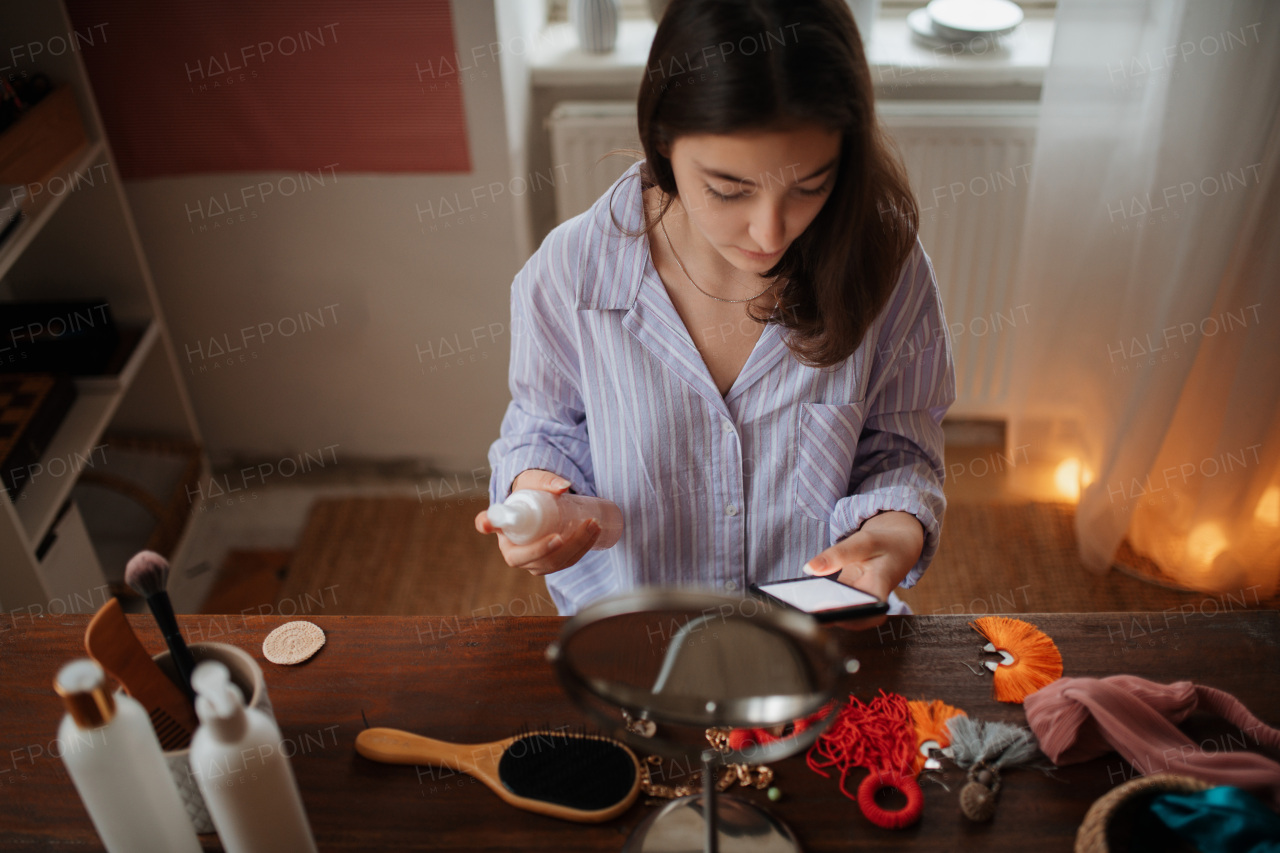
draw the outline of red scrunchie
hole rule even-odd
[[[873,770],[859,786],[857,800],[865,817],[877,826],[887,829],[900,829],[912,825],[921,817],[923,810],[923,794],[915,778],[909,775],[896,775]],[[893,788],[899,791],[905,796],[907,801],[904,807],[896,811],[884,809],[875,802],[875,796],[882,788]]]

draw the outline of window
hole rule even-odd
[[[621,0],[623,18],[640,18],[651,19],[650,9],[647,0]],[[569,0],[548,0],[548,22],[566,22],[568,18],[568,8]]]
[[[650,18],[649,3],[645,0],[621,0],[623,18]],[[548,0],[548,21],[553,23],[568,21],[568,0]],[[922,7],[927,4],[927,0],[881,0],[881,8],[906,11]],[[1054,9],[1057,4],[1056,0],[1014,0],[1025,9]]]

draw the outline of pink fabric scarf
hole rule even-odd
[[[1231,785],[1247,789],[1280,808],[1280,765],[1261,754],[1244,751],[1207,753],[1175,726],[1197,708],[1220,715],[1238,727],[1247,741],[1280,749],[1280,731],[1263,724],[1231,694],[1185,681],[1164,685],[1127,674],[1101,678],[1062,678],[1027,697],[1024,704],[1027,719],[1045,754],[1057,765],[1075,764],[1116,750],[1144,775],[1167,771],[1189,775],[1217,785]]]

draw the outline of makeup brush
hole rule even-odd
[[[180,676],[180,686],[190,699],[194,699],[194,694],[190,685],[190,677],[195,665],[193,658],[179,630],[171,603],[166,588],[171,566],[164,557],[154,551],[143,550],[129,560],[124,574],[127,585],[145,598],[168,646],[175,666]]]

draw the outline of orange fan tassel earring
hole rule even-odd
[[[1051,638],[1031,624],[1020,620],[1001,617],[983,617],[969,624],[990,641],[983,650],[1001,654],[1002,661],[987,661],[986,666],[994,673],[994,694],[999,701],[1020,704],[1029,695],[1060,678],[1064,672],[1061,654]]]
[[[917,777],[926,767],[926,762],[930,757],[930,750],[946,748],[951,745],[950,731],[946,722],[956,716],[964,716],[965,712],[949,705],[940,700],[926,701],[909,699],[908,703],[916,735],[916,751],[912,771]],[[931,769],[938,769],[936,764]]]

